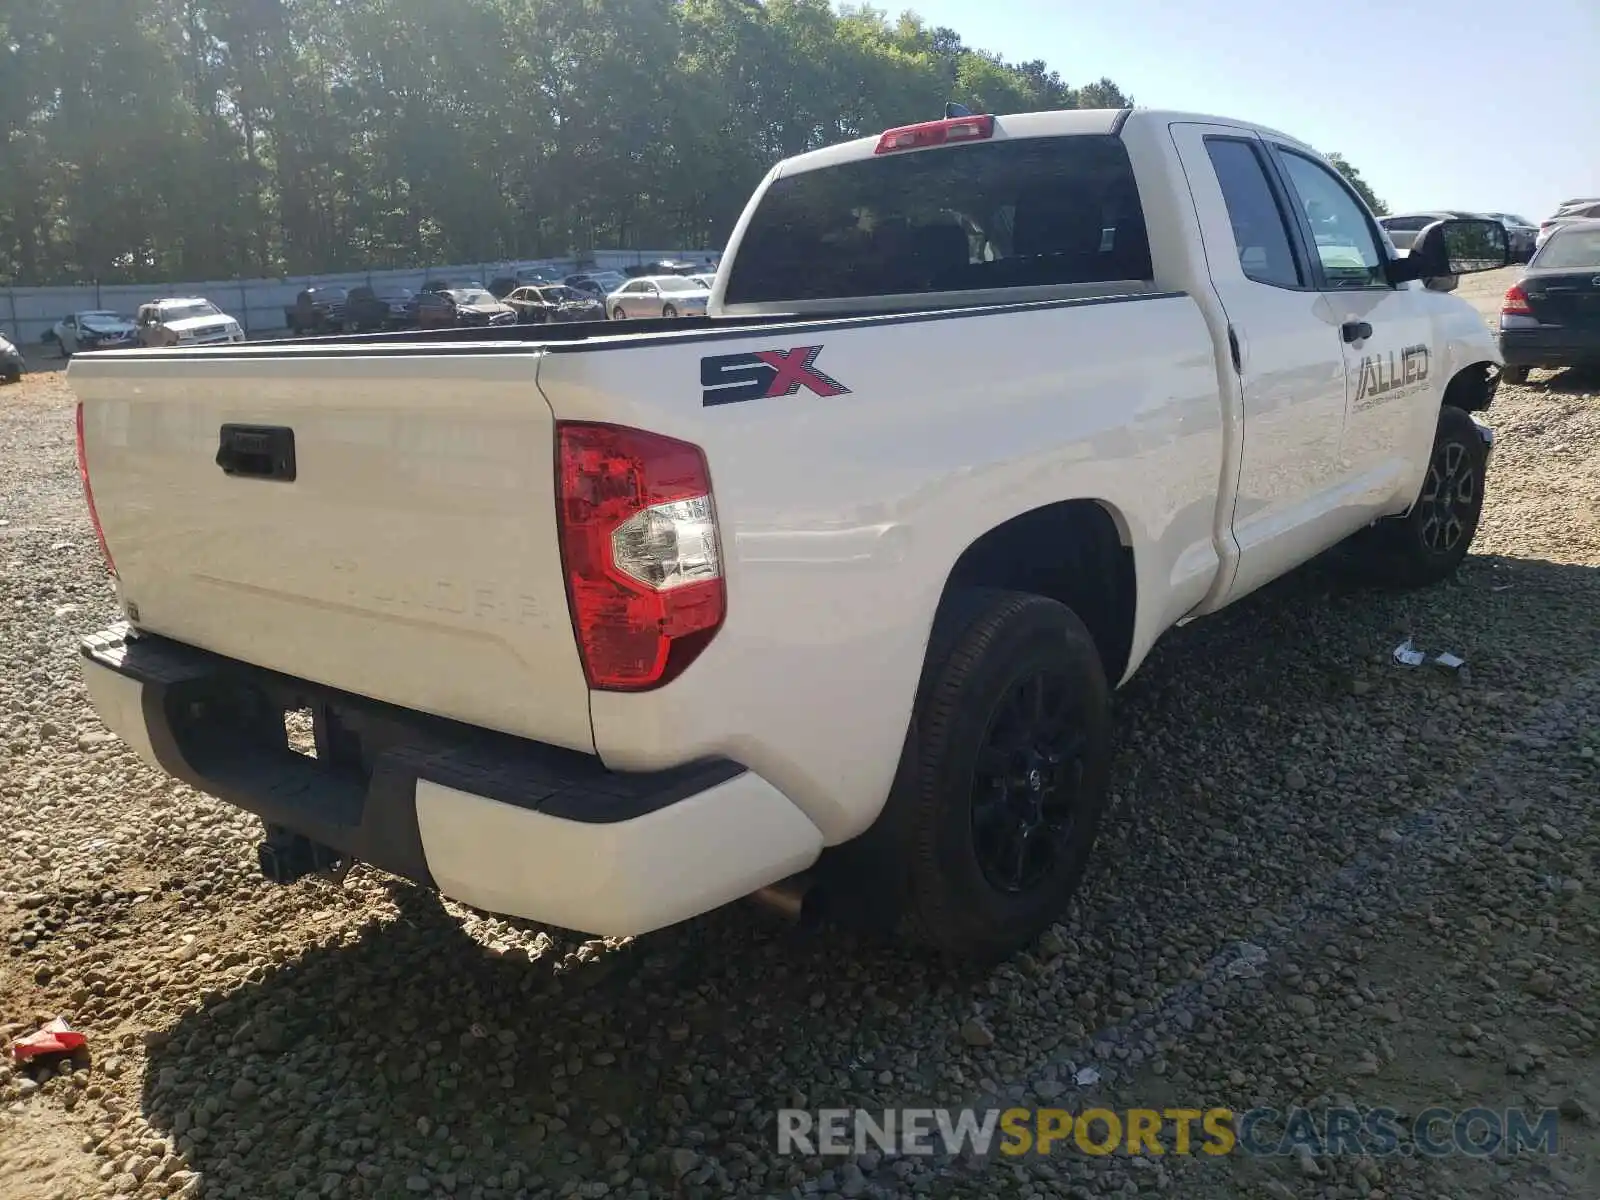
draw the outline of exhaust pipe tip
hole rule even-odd
[[[809,873],[802,873],[779,881],[752,893],[749,899],[793,925],[807,930],[816,928],[822,917],[821,895],[816,886],[815,878]]]

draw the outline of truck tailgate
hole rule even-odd
[[[553,418],[534,383],[538,355],[499,346],[490,354],[454,346],[420,354],[417,347],[265,347],[173,356],[130,354],[76,360],[68,378],[84,405],[84,441],[93,495],[126,602],[144,629],[266,668],[388,702],[575,749],[593,751],[588,692],[569,617],[554,508]],[[224,424],[292,429],[294,479],[264,477],[264,458],[243,459],[244,474],[227,474],[217,462]]]

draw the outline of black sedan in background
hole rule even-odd
[[[518,323],[526,324],[593,320],[598,321],[606,319],[605,305],[602,299],[559,284],[520,287],[510,293],[504,302],[516,310]]]
[[[417,324],[421,328],[502,326],[516,323],[516,311],[492,296],[487,290],[476,288],[459,288],[442,291],[425,291],[417,296]]]
[[[405,328],[416,323],[417,304],[416,297],[409,289],[393,285],[362,286],[350,289],[345,302],[345,320],[350,327],[358,332]]]
[[[1498,340],[1505,364],[1502,377],[1509,383],[1525,382],[1530,368],[1600,367],[1600,219],[1584,219],[1560,226],[1531,259],[1519,280],[1506,293],[1500,315]]]

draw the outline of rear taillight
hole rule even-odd
[[[613,425],[565,422],[557,425],[557,513],[571,615],[589,685],[598,690],[635,691],[660,686],[678,675],[708,644],[724,620],[725,591],[709,474],[703,453],[697,446],[660,435]]]
[[[874,151],[876,155],[953,143],[988,139],[994,135],[995,119],[991,114],[949,119],[890,129],[882,134]]]
[[[102,552],[113,577],[117,574],[114,561],[108,547],[94,501],[87,462],[85,444],[83,403],[79,402],[76,408],[76,453],[78,470],[91,522]]]
[[[1519,285],[1512,285],[1505,294],[1500,312],[1502,316],[1511,315],[1532,315],[1532,310],[1525,292]]]

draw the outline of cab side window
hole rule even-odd
[[[1336,173],[1312,159],[1287,148],[1280,148],[1279,157],[1311,237],[1327,288],[1387,287],[1384,265],[1386,258],[1364,210]]]
[[[1307,285],[1294,252],[1285,215],[1269,181],[1266,166],[1257,147],[1248,140],[1208,136],[1205,146],[1220,183],[1243,274],[1252,281],[1283,288],[1300,288]]]

